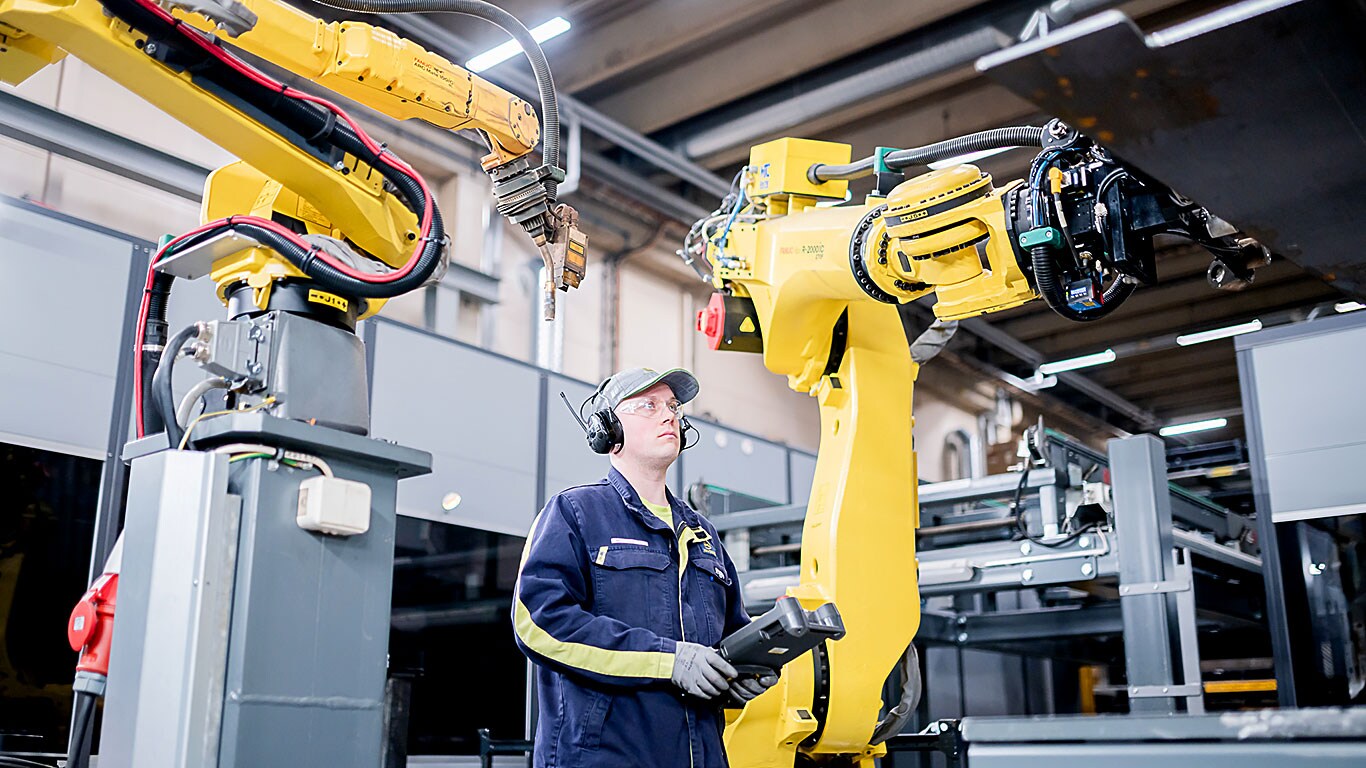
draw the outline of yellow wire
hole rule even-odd
[[[205,419],[220,416],[239,413],[246,413],[261,409],[276,402],[273,395],[267,397],[258,404],[244,408],[235,410],[229,409],[205,413],[198,416],[189,423],[186,428],[178,447],[179,450],[184,450],[188,443],[192,431],[197,424]]]

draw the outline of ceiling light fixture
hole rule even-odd
[[[1167,426],[1160,429],[1159,434],[1164,437],[1180,435],[1195,432],[1222,428],[1228,425],[1227,418],[1217,418],[1185,423]]]
[[[459,506],[462,500],[462,496],[457,492],[449,492],[442,498],[441,505],[444,511],[452,511]]]
[[[1044,389],[1051,388],[1057,384],[1057,378],[1053,376],[1044,376],[1038,373],[1028,379],[1023,379],[1003,371],[1000,376],[1009,384],[1023,391],[1032,393]]]
[[[1045,376],[1109,363],[1114,361],[1117,357],[1113,349],[1107,349],[1102,352],[1077,357],[1055,362],[1043,363],[1038,366],[1038,373]]]
[[[1231,326],[1178,336],[1175,342],[1181,346],[1187,346],[1261,330],[1263,325],[1259,318],[1248,322]]]
[[[1339,302],[1334,305],[1334,308],[1337,313],[1346,313],[1359,310],[1366,308],[1366,305],[1361,302],[1353,301],[1345,301],[1343,302]]]
[[[509,40],[489,50],[474,56],[466,62],[465,68],[471,72],[477,73],[482,72],[520,53],[522,49],[515,40]],[[572,24],[563,17],[558,16],[530,30],[533,37],[538,43],[543,43],[569,30]]]

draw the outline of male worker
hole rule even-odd
[[[777,676],[736,680],[736,670],[714,649],[723,637],[751,621],[743,609],[738,574],[711,524],[666,489],[666,473],[681,452],[688,427],[681,410],[700,390],[694,375],[680,368],[661,373],[637,367],[608,378],[588,401],[590,448],[610,455],[611,471],[604,482],[568,489],[552,498],[532,525],[518,578],[513,611],[518,646],[537,664],[539,715],[533,764],[547,768],[586,766],[655,766],[677,768],[725,768],[722,707],[729,695],[746,702],[777,682]]]

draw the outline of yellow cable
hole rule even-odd
[[[246,413],[261,409],[276,402],[273,395],[267,397],[256,405],[236,410],[228,409],[201,414],[191,421],[187,426],[178,447],[179,450],[185,450],[192,431],[197,424],[205,419],[220,416],[239,413]]]

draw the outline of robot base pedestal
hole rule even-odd
[[[205,420],[195,432],[197,451],[168,451],[160,435],[130,444],[124,456],[132,457],[119,610],[116,620],[103,734],[98,752],[102,766],[249,766],[274,765],[371,768],[380,764],[397,480],[430,471],[429,454],[348,433],[254,413]],[[339,538],[301,529],[295,521],[300,483],[318,473],[267,459],[233,461],[212,447],[232,443],[259,443],[321,456],[339,477],[369,484],[373,498],[369,531]]]

